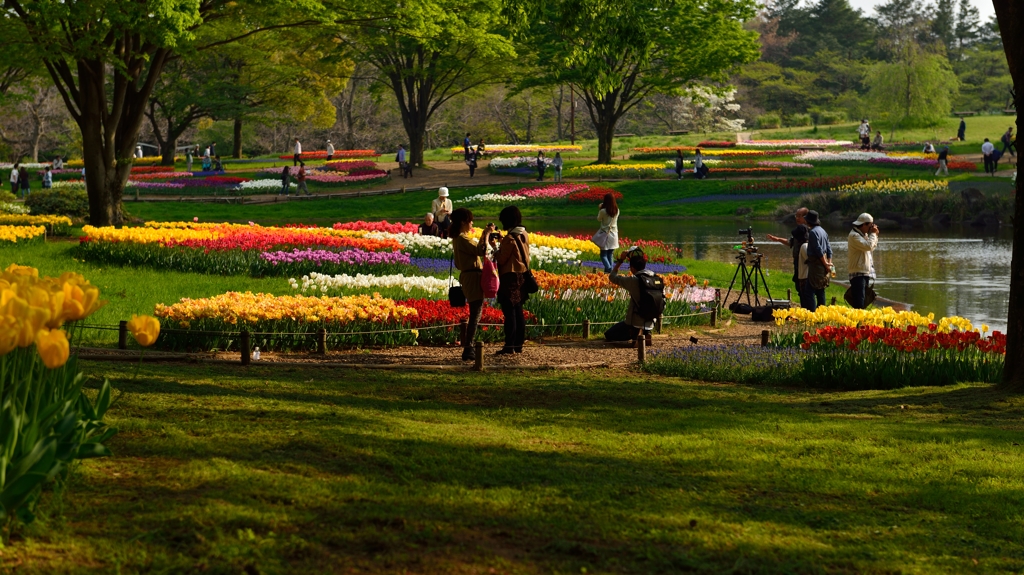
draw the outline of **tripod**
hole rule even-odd
[[[738,294],[738,303],[746,293],[748,305],[760,306],[759,293],[759,283],[763,285],[767,297],[766,302],[770,303],[772,299],[761,265],[762,254],[743,251],[736,257],[739,261],[724,301],[728,304],[731,292],[738,277],[741,281],[741,288]],[[748,254],[753,260],[753,262],[748,268],[747,261]],[[753,302],[751,305],[751,292],[753,292]]]

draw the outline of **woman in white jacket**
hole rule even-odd
[[[605,273],[610,273],[614,265],[614,251],[619,248],[617,222],[619,210],[614,197],[611,193],[607,193],[604,197],[597,219],[600,225],[600,229],[595,234],[592,240],[600,249],[600,259],[603,265]]]
[[[863,213],[853,223],[853,228],[848,237],[848,266],[851,295],[850,302],[851,306],[857,309],[864,309],[866,305],[866,289],[875,276],[875,272],[873,264],[873,252],[877,246],[879,230],[873,221],[873,217],[868,213]]]

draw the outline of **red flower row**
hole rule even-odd
[[[414,308],[418,312],[417,316],[411,316],[404,319],[405,323],[413,328],[449,324],[457,324],[464,320],[468,320],[469,312],[469,306],[453,308],[447,300],[409,299],[395,302],[399,305]],[[482,315],[481,324],[503,323],[503,315],[501,311],[485,303]],[[535,323],[535,316],[529,312],[524,312],[527,322]]]
[[[736,142],[724,141],[702,141],[696,146],[699,148],[730,148],[736,146]]]
[[[376,157],[381,155],[373,150],[336,150],[332,158],[357,158]],[[327,155],[326,151],[320,150],[321,151],[303,152],[300,155],[300,159],[308,160],[317,159],[326,159]],[[279,156],[279,159],[294,159],[294,154]]]
[[[983,337],[977,331],[940,333],[935,324],[930,324],[927,331],[919,331],[916,326],[909,326],[905,329],[869,326],[853,327],[838,327],[832,326],[818,329],[814,334],[804,331],[801,347],[805,349],[825,349],[829,347],[845,347],[851,350],[860,349],[860,345],[886,347],[905,352],[925,351],[935,349],[966,351],[972,349],[985,353],[1006,354],[1006,336],[997,331],[988,337]]]
[[[616,200],[622,199],[623,195],[619,192],[610,188],[602,187],[592,187],[587,190],[573,193],[568,196],[569,203],[598,203],[602,202],[606,194],[611,193]]]

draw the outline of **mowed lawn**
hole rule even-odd
[[[981,385],[842,394],[696,383],[623,371],[469,374],[189,365],[145,365],[133,380],[135,366],[82,362],[90,376],[111,378],[121,394],[109,417],[121,431],[109,444],[115,456],[79,465],[62,500],[46,499],[41,523],[15,532],[0,561],[19,572],[280,573],[990,573],[1024,571],[1024,447],[1020,446],[1024,400]]]

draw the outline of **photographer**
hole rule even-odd
[[[475,355],[473,344],[481,317],[484,297],[481,280],[483,268],[481,258],[485,256],[490,235],[494,230],[494,226],[489,223],[478,240],[469,236],[473,225],[473,213],[465,208],[458,208],[451,215],[452,244],[454,265],[460,272],[459,281],[469,306],[469,317],[465,336],[462,342],[464,350],[462,356],[462,361],[475,361]]]
[[[646,269],[647,261],[646,255],[638,249],[633,249],[620,255],[609,275],[609,280],[614,284],[623,288],[629,293],[631,301],[625,320],[614,325],[605,332],[605,340],[611,342],[632,341],[638,339],[642,331],[647,347],[652,344],[651,332],[654,326],[654,321],[661,312],[653,313],[649,309],[646,315],[654,315],[648,319],[641,308],[644,304],[644,292],[659,284],[663,290],[663,281],[652,272]],[[619,268],[628,260],[631,277],[619,275]],[[661,303],[662,307],[665,301],[662,293]]]
[[[801,207],[795,213],[795,220],[797,225],[791,232],[791,238],[787,239],[769,234],[767,234],[767,238],[780,244],[791,248],[793,257],[794,267],[793,281],[797,288],[797,294],[801,294],[799,276],[800,269],[799,262],[801,245],[806,243],[807,239],[807,229],[805,217],[809,210],[805,207]]]
[[[499,220],[507,233],[501,240],[500,245],[495,246],[495,237],[488,234],[487,241],[495,252],[495,258],[498,268],[500,281],[497,298],[504,316],[504,327],[505,345],[495,355],[508,355],[521,352],[525,339],[525,317],[523,305],[529,296],[523,288],[524,274],[529,270],[530,252],[528,235],[522,225],[522,214],[516,206],[508,206],[499,213]]]
[[[805,220],[809,228],[807,250],[808,278],[804,285],[804,293],[800,294],[810,303],[809,311],[814,312],[818,306],[825,306],[825,289],[829,286],[832,272],[832,258],[833,254],[827,232],[820,226],[819,215],[816,211],[812,210],[807,212]]]
[[[850,283],[850,296],[848,300],[851,306],[856,309],[866,309],[866,297],[867,289],[875,276],[872,253],[877,246],[879,229],[873,222],[873,217],[868,213],[863,213],[853,223],[853,228],[848,237],[848,247],[849,251],[848,268]]]

